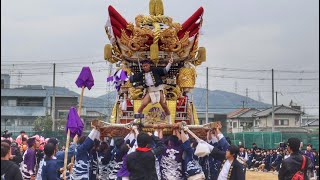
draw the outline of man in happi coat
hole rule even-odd
[[[171,123],[170,112],[167,106],[165,98],[163,91],[164,91],[164,84],[161,78],[167,75],[173,62],[173,61],[172,57],[169,61],[169,62],[165,68],[153,67],[151,67],[152,62],[149,60],[145,60],[141,62],[143,71],[139,73],[133,75],[129,77],[130,82],[133,83],[138,83],[138,84],[143,86],[147,91],[147,92],[142,101],[142,103],[140,107],[136,113],[141,114],[144,108],[151,102],[152,102],[152,104],[160,103],[160,104],[165,112],[169,120],[170,125]]]
[[[70,179],[73,180],[89,180],[89,174],[91,162],[92,158],[90,152],[92,149],[94,145],[94,141],[95,139],[100,140],[100,132],[95,128],[94,128],[87,137],[83,136],[79,138],[78,145],[76,148],[75,153],[75,161]]]
[[[39,148],[40,144],[40,142],[34,137],[27,139],[28,148],[24,154],[23,156],[23,160],[21,163],[21,172],[24,180],[27,180],[34,179],[36,175],[36,161],[37,163],[36,156],[36,149]]]

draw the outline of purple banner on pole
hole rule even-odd
[[[94,81],[91,71],[89,67],[83,67],[81,72],[80,73],[80,74],[75,83],[76,83],[77,86],[81,88],[81,87],[85,86],[86,87],[90,90],[94,85]]]
[[[67,134],[69,128],[70,132],[70,136],[71,138],[75,137],[76,133],[79,137],[81,136],[83,131],[84,125],[78,114],[78,113],[75,107],[71,107],[69,110],[69,112],[66,127],[66,132]]]

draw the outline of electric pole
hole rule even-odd
[[[241,101],[242,103],[242,108],[244,108],[245,101]]]
[[[276,90],[276,106],[278,106],[278,92]]]
[[[209,80],[208,82],[209,70],[207,66],[206,69],[206,124],[208,124],[208,105],[209,99],[208,101],[209,95],[209,84],[208,86]]]
[[[56,129],[55,114],[55,75],[56,65],[57,64],[53,63],[53,84],[52,91],[53,89],[52,100],[52,109],[51,113],[52,117],[52,131],[55,131]]]
[[[234,85],[235,87],[234,86],[235,89],[235,93],[239,92],[238,91],[238,82],[236,80]]]
[[[248,88],[246,88],[246,107],[248,107]]]
[[[272,131],[273,133],[275,129],[274,128],[274,71],[272,68]]]

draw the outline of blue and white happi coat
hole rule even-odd
[[[94,145],[94,141],[88,137],[87,137],[83,143],[77,146],[76,150],[75,151],[75,161],[72,173],[70,179],[73,180],[89,180],[89,174],[91,162],[92,157],[91,156],[90,151]]]

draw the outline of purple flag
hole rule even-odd
[[[113,76],[111,76],[107,78],[107,82],[113,81]]]
[[[94,80],[90,69],[89,67],[83,67],[81,72],[75,83],[78,87],[82,87],[84,86],[88,88],[90,90],[94,84]]]
[[[79,137],[82,135],[84,125],[78,114],[78,113],[75,107],[71,107],[69,111],[66,127],[66,132],[67,134],[69,128],[70,132],[70,136],[71,138],[75,137],[76,133]]]
[[[126,71],[121,69],[119,69],[119,70],[115,72],[113,76],[109,76],[107,79],[107,82],[113,82],[113,84],[114,84],[117,91],[119,91],[122,85],[126,83],[128,80],[128,76]]]

